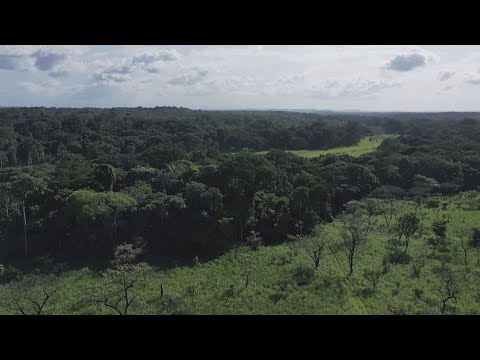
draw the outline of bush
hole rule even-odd
[[[371,268],[364,270],[363,275],[366,280],[371,284],[374,289],[376,289],[376,287],[382,275],[382,273],[381,271],[374,268]]]
[[[432,229],[435,235],[440,238],[444,238],[446,235],[447,225],[447,221],[434,221],[432,225]]]
[[[184,302],[184,298],[182,296],[174,294],[166,294],[160,299],[159,308],[160,313],[164,313],[171,314],[178,311],[180,307],[181,306],[182,306]]]
[[[396,237],[388,239],[386,243],[386,247],[391,250],[396,251],[401,245],[402,247],[402,243],[400,239]]]
[[[274,265],[278,265],[282,266],[290,263],[292,259],[292,257],[290,253],[284,252],[286,253],[274,254],[271,259],[271,263]]]
[[[252,231],[250,235],[246,239],[247,244],[251,247],[252,250],[258,250],[260,247],[262,243],[262,237],[259,236],[259,233]]]
[[[293,272],[292,277],[295,283],[300,286],[310,284],[314,278],[315,274],[315,270],[310,266],[302,265],[300,265],[295,268]]]
[[[427,208],[433,209],[431,208],[438,208],[440,205],[440,201],[438,199],[432,198],[428,198],[425,205]]]
[[[7,266],[5,269],[2,264],[3,269],[0,273],[0,283],[8,283],[15,280],[18,280],[21,274],[21,271],[11,266]]]
[[[386,264],[406,264],[410,262],[410,256],[403,251],[399,250],[394,250],[386,253],[384,257],[384,267],[385,265]]]
[[[417,258],[413,261],[412,268],[412,272],[413,276],[417,278],[421,275],[421,271],[424,267],[426,263],[424,258]]]
[[[480,228],[473,228],[472,230],[472,234],[469,242],[469,246],[477,248],[480,247]]]

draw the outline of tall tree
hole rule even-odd
[[[28,225],[27,208],[31,205],[36,205],[35,200],[38,196],[44,194],[47,189],[47,183],[42,178],[34,176],[24,172],[20,172],[15,178],[12,184],[13,191],[16,201],[20,203],[23,221],[22,221],[24,237],[24,254],[26,258],[28,255],[28,236],[27,238]]]
[[[346,213],[340,216],[340,222],[342,229],[341,237],[346,250],[349,266],[349,275],[353,274],[354,264],[354,260],[357,253],[358,247],[360,245],[365,241],[372,228],[369,219],[368,214],[364,209],[359,209],[352,213]]]

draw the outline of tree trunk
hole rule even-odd
[[[28,256],[28,252],[27,235],[27,227],[26,229],[27,224],[26,215],[25,204],[25,200],[23,200],[22,205],[23,220],[24,238],[24,253],[26,258]]]
[[[409,239],[407,237],[406,239],[405,250],[405,254],[407,254],[408,250],[409,243]]]
[[[114,241],[116,245],[118,243],[117,234],[117,211],[115,211],[114,216]]]
[[[353,271],[353,253],[351,252],[349,256],[349,269],[350,267],[349,275],[352,275]]]

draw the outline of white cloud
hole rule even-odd
[[[456,72],[450,71],[440,71],[438,74],[438,80],[441,81],[445,81],[453,77],[455,73]]]
[[[168,84],[176,86],[191,86],[196,84],[204,80],[208,74],[208,70],[199,68],[193,68],[189,69],[178,76],[168,80]]]
[[[20,46],[2,45],[0,49],[0,104],[60,104],[77,106],[92,104],[99,106],[154,106],[158,104],[191,107],[219,108],[240,107],[283,108],[317,108],[330,107],[338,109],[360,108],[370,110],[440,110],[447,107],[477,109],[480,87],[468,86],[480,84],[480,47],[394,45],[336,46],[252,45],[230,46]]]
[[[467,73],[464,80],[466,82],[475,85],[480,85],[480,69],[479,69],[474,73]]]

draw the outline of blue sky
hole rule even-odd
[[[46,46],[0,45],[0,106],[112,107],[161,106],[181,106],[195,109],[298,108],[344,110],[355,109],[369,111],[480,111],[480,46],[440,45],[391,45],[285,46],[253,45],[232,46],[228,45],[210,46],[92,46],[86,45]]]

